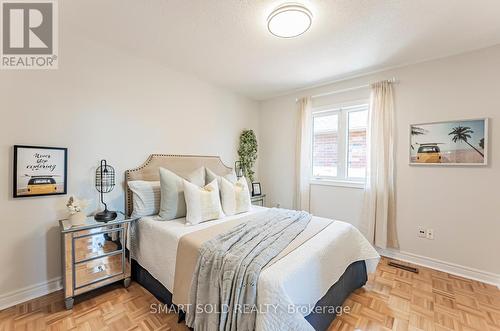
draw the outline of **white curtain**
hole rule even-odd
[[[361,226],[361,230],[373,245],[383,248],[391,247],[398,248],[398,244],[395,220],[394,169],[394,99],[392,82],[384,81],[373,84],[371,88],[370,109],[368,131],[369,142],[367,159],[368,163],[365,189],[363,217]]]
[[[299,106],[299,118],[297,132],[296,168],[296,176],[295,209],[309,211],[310,193],[310,182],[312,146],[312,114],[311,97],[300,98],[298,102]]]

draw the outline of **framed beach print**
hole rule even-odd
[[[67,194],[67,148],[62,148],[14,145],[13,190],[13,198]]]
[[[410,165],[487,165],[488,157],[488,118],[478,119],[425,123],[410,125],[410,144],[409,148],[410,160]]]

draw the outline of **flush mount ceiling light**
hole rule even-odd
[[[295,3],[285,3],[274,10],[269,16],[267,22],[268,30],[275,36],[283,38],[292,38],[303,34],[309,29],[312,23],[312,12],[302,5]]]

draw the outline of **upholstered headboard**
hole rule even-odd
[[[133,201],[133,196],[131,191],[128,187],[128,182],[134,180],[159,181],[159,168],[161,167],[169,169],[180,176],[185,177],[192,172],[202,166],[204,166],[208,168],[218,175],[225,175],[232,172],[232,168],[225,166],[218,156],[177,155],[156,154],[152,154],[148,158],[142,165],[134,169],[125,171],[126,199],[125,204],[126,210],[126,214],[130,215],[132,211]]]

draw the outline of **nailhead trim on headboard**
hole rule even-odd
[[[128,186],[128,182],[130,179],[130,174],[134,172],[142,171],[150,164],[153,159],[158,158],[188,158],[192,157],[199,158],[214,158],[219,160],[220,164],[229,170],[232,170],[232,168],[225,165],[219,156],[214,156],[192,155],[187,155],[165,154],[151,154],[144,163],[140,166],[136,168],[125,171],[125,185],[126,193],[125,197],[126,199],[125,203],[126,209],[126,215],[129,217],[133,208],[132,193]]]

